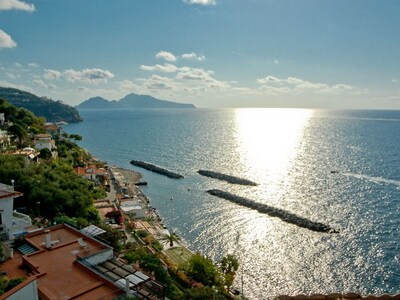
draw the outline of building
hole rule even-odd
[[[97,168],[97,166],[93,164],[93,165],[88,166],[84,167],[75,167],[74,169],[76,174],[82,177],[83,178],[90,180],[94,182],[98,185],[105,183],[107,181],[108,175],[107,171],[103,168]]]
[[[92,235],[94,231],[87,228],[80,230],[66,224],[57,225],[26,234],[22,245],[17,248],[13,257],[1,264],[0,269],[8,274],[19,277],[28,277],[25,281],[0,297],[0,300],[7,299],[43,299],[47,300],[70,299],[93,299],[104,300],[119,299],[130,295],[140,299],[164,299],[164,290],[162,285],[154,280],[152,276],[141,271],[116,259],[112,248]],[[33,288],[36,283],[36,296]],[[30,291],[31,295],[25,296]],[[21,292],[25,293],[22,297]]]
[[[0,150],[5,149],[11,146],[11,141],[10,136],[9,136],[7,131],[1,130],[0,131]]]
[[[0,113],[0,126],[5,124],[5,114],[4,113]]]
[[[61,134],[61,127],[55,124],[49,123],[44,126],[44,128],[47,134],[50,134],[53,139],[59,138]]]
[[[22,193],[15,191],[13,187],[0,183],[0,240],[4,241],[7,240],[12,240],[22,234],[26,233],[32,225],[31,217],[13,210],[14,198],[18,197],[22,195]]]
[[[145,218],[146,214],[146,210],[142,208],[142,207],[136,198],[135,200],[130,199],[128,200],[120,200],[120,208],[124,214],[131,216],[137,219]]]
[[[38,150],[41,150],[46,148],[53,152],[54,149],[56,149],[55,143],[50,134],[38,134],[34,136],[34,148]]]

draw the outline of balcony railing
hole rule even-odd
[[[24,214],[14,211],[13,213],[12,226],[12,230],[13,234],[16,234],[25,232],[27,227],[31,226],[32,225],[32,221],[30,217]]]

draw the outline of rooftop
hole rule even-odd
[[[15,189],[11,186],[0,183],[0,199],[12,197],[20,196],[23,194],[21,193],[13,190]]]
[[[81,259],[100,255],[106,251],[113,251],[111,248],[94,239],[89,237],[66,225],[58,225],[47,229],[50,231],[50,247],[45,247],[46,232],[43,230],[27,234],[25,238],[26,243],[33,248],[33,253],[23,255],[16,253],[13,260],[18,261],[18,267],[21,263],[25,268],[26,275],[35,275],[37,278],[39,296],[44,299],[112,299],[124,292],[113,284],[80,265],[77,261]],[[8,265],[3,264],[1,268],[10,274],[17,271],[12,268],[12,263],[7,261]]]

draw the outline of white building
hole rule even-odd
[[[28,227],[32,226],[32,222],[30,217],[24,214],[14,211],[13,210],[14,198],[18,197],[22,195],[22,193],[15,191],[13,187],[0,183],[0,240],[12,240],[17,236],[23,233],[27,232]]]
[[[3,149],[4,149],[10,146],[11,141],[7,131],[1,130],[0,131],[0,150]],[[1,120],[0,122],[1,124]]]
[[[5,117],[4,113],[0,113],[0,125],[3,125],[5,122]]]
[[[36,134],[34,138],[34,148],[38,149],[36,150],[41,150],[45,148],[49,149],[51,151],[56,148],[55,143],[50,134]]]
[[[136,218],[144,218],[145,216],[145,212],[146,212],[137,201],[133,200],[127,200],[129,201],[124,201],[120,203],[120,207],[121,209],[124,213],[125,214],[134,216]]]

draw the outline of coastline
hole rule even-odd
[[[135,184],[144,176],[138,171],[122,168],[118,166],[111,166],[110,169],[111,173],[114,170],[121,174],[123,177],[124,182],[128,190],[129,195],[140,200],[141,206],[147,210],[148,214],[145,218],[141,218],[135,219],[133,227],[137,230],[144,230],[157,240],[162,244],[162,253],[167,256],[169,261],[177,267],[181,263],[189,259],[193,253],[184,243],[184,241],[179,237],[177,241],[173,241],[172,246],[168,243],[162,241],[165,235],[176,234],[169,231],[167,227],[162,222],[162,220],[158,213],[156,208],[151,206],[150,199],[143,192],[140,187]],[[128,240],[133,238],[132,233],[125,229],[126,233],[128,236]]]

